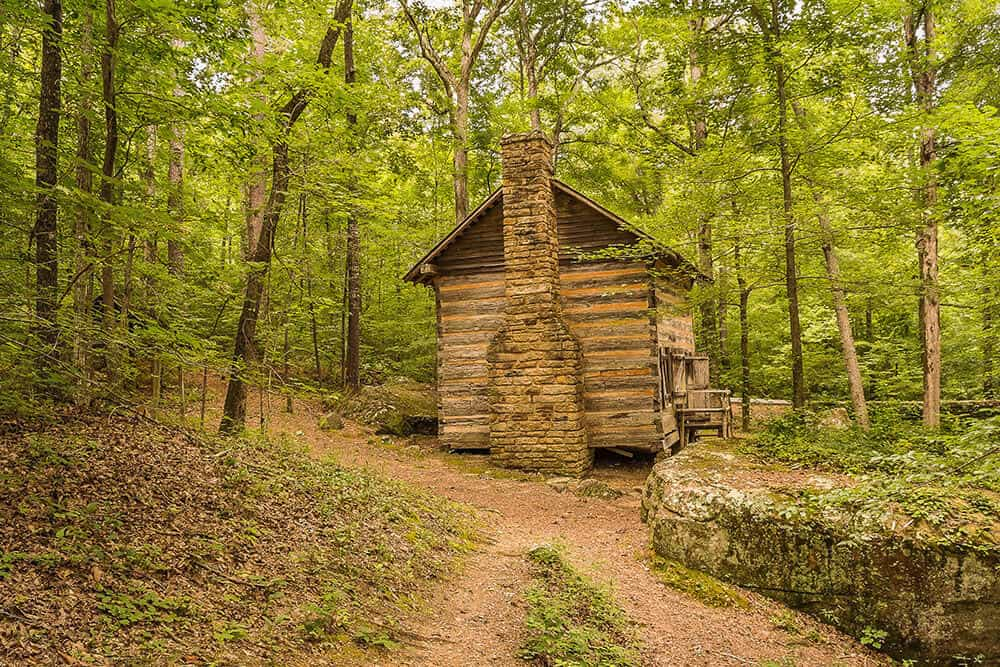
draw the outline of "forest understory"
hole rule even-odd
[[[206,448],[176,432],[126,415],[68,414],[41,427],[6,421],[3,445],[8,513],[3,536],[3,654],[12,662],[96,664],[156,655],[170,662],[265,662],[275,659],[349,665],[520,665],[531,631],[525,624],[532,578],[528,552],[542,545],[555,545],[573,567],[600,588],[607,587],[635,635],[637,662],[578,664],[707,665],[876,665],[886,660],[822,624],[750,592],[739,591],[739,603],[716,606],[663,585],[652,564],[646,527],[639,521],[639,492],[647,467],[608,462],[594,470],[606,497],[589,497],[545,483],[545,478],[492,468],[481,456],[440,453],[433,438],[376,436],[370,428],[348,420],[340,431],[319,428],[322,407],[314,400],[296,398],[290,414],[277,399],[267,418],[268,438],[230,439]],[[212,381],[208,405],[210,420],[220,414],[222,384]]]

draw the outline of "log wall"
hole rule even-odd
[[[660,411],[658,344],[694,349],[690,315],[683,308],[685,288],[660,278],[654,288],[645,263],[620,261],[576,261],[581,252],[634,242],[636,237],[570,195],[557,191],[561,294],[565,319],[582,346],[585,411],[591,447],[611,447],[659,451],[664,427],[673,428],[673,411]],[[489,421],[487,348],[499,326],[504,302],[502,203],[484,212],[473,226],[435,259],[439,274],[434,282],[438,297],[438,345],[439,433],[442,446],[459,449],[489,448]]]

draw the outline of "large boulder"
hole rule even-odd
[[[834,477],[819,477],[793,472],[734,471],[736,453],[695,446],[655,465],[646,483],[641,515],[651,528],[654,550],[660,555],[806,611],[899,657],[919,660],[923,664],[956,664],[956,656],[983,660],[974,664],[1000,665],[1000,550],[961,548],[910,530],[887,510],[864,513],[837,511],[804,512],[794,502],[795,495],[760,482],[760,476],[776,475],[816,490],[851,483]]]

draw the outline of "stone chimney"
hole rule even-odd
[[[541,132],[504,136],[502,143],[503,232],[505,267],[505,304],[502,321],[488,351],[491,408],[490,431],[491,457],[502,466],[576,475],[588,470],[592,462],[584,420],[582,385],[582,361],[580,345],[564,321],[559,290],[559,266],[556,212],[552,186],[552,144]]]

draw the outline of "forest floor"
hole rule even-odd
[[[650,568],[648,528],[639,519],[640,492],[650,464],[601,461],[591,475],[622,493],[615,499],[582,497],[547,484],[543,478],[493,468],[484,456],[438,452],[434,438],[392,438],[374,435],[370,428],[348,421],[341,430],[321,430],[317,424],[322,409],[313,401],[296,400],[292,414],[280,410],[282,400],[274,400],[268,421],[269,432],[303,443],[317,457],[332,457],[337,463],[407,482],[476,509],[486,533],[480,547],[467,556],[461,569],[429,591],[425,608],[403,623],[410,638],[401,650],[371,655],[371,664],[380,667],[428,666],[443,667],[478,665],[512,666],[526,664],[516,656],[523,640],[524,593],[530,581],[526,552],[543,542],[561,545],[574,566],[598,582],[609,583],[623,608],[637,623],[650,665],[881,665],[891,661],[827,626],[749,591],[739,591],[749,603],[743,607],[714,608],[687,594],[665,587]],[[222,386],[215,386],[209,411],[209,424],[219,417]]]

